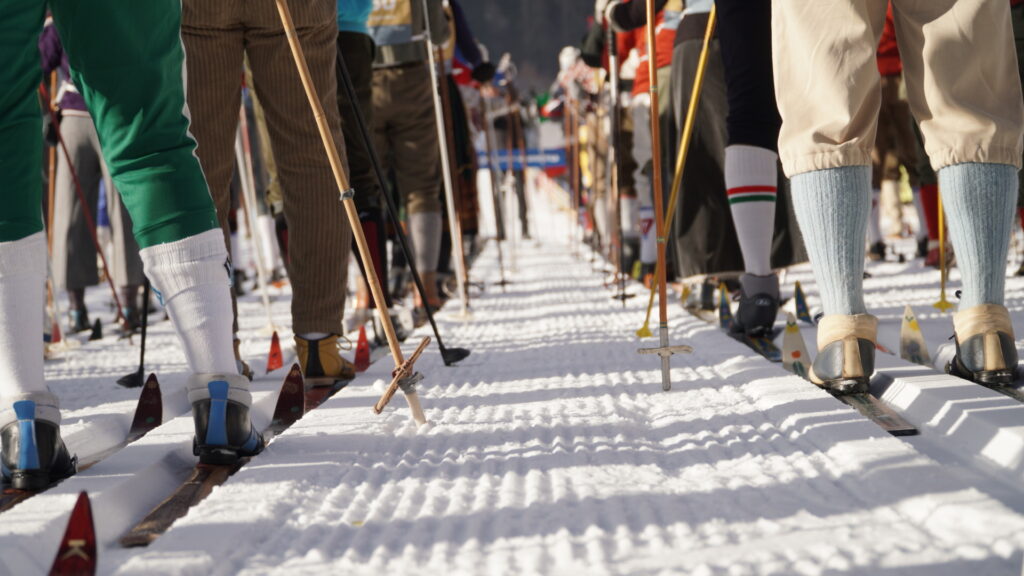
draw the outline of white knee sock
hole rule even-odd
[[[238,373],[234,355],[232,328],[233,318],[229,285],[229,270],[223,234],[219,228],[174,242],[152,246],[140,251],[146,273],[165,307],[181,342],[190,368],[195,373]]]
[[[766,276],[772,273],[770,259],[773,234],[777,187],[777,154],[770,150],[754,146],[732,145],[725,148],[725,181],[730,207],[747,273],[759,276]]]
[[[10,399],[31,393],[49,393],[44,381],[43,362],[43,336],[39,318],[44,308],[47,254],[45,233],[40,232],[19,240],[0,243],[0,398],[4,398],[4,404],[9,404]]]
[[[435,272],[439,263],[443,225],[441,212],[423,212],[421,213],[410,213],[408,217],[410,232],[413,240],[415,263],[421,274]]]

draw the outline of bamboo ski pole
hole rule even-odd
[[[264,247],[258,221],[255,188],[255,181],[246,111],[244,103],[240,106],[239,117],[239,123],[236,139],[236,160],[238,164],[242,190],[242,196],[245,207],[246,220],[253,250],[257,273],[257,278],[262,299],[268,322],[266,330],[273,333],[277,328],[274,324],[268,290],[268,273],[265,269],[264,264],[263,251]]]
[[[704,41],[696,72],[683,131],[680,140],[679,150],[677,157],[666,219],[663,226],[667,230],[671,229],[687,155],[695,123],[696,112],[703,84],[710,47],[716,23],[716,7],[713,3],[706,28]],[[648,337],[652,335],[649,327],[649,323],[652,311],[657,283],[654,283],[650,290],[644,325],[636,332],[639,337]],[[663,265],[660,258],[656,265],[655,275],[659,278],[659,268]],[[652,101],[652,115],[656,114],[656,109]],[[660,179],[660,173],[656,176]]]
[[[53,227],[54,215],[55,189],[56,165],[56,146],[48,148],[48,185],[47,222],[46,229],[47,233],[48,249],[52,258]],[[57,86],[57,71],[53,70],[50,75],[49,93],[52,97],[56,94]],[[53,109],[56,103],[48,99],[47,105],[49,109]]]
[[[462,239],[454,202],[455,198],[453,179],[449,154],[448,140],[445,128],[445,115],[441,100],[438,67],[439,60],[435,56],[430,37],[429,7],[426,0],[422,0],[422,5],[426,22],[427,31],[424,35],[424,42],[428,56],[429,69],[432,88],[431,92],[442,165],[441,169],[443,177],[452,250],[460,256],[463,252]],[[455,257],[457,280],[461,306],[461,314],[468,317],[469,311],[468,291],[466,287],[466,273],[463,258]],[[423,299],[426,306],[425,294]]]
[[[954,305],[946,299],[946,288],[948,273],[948,269],[946,255],[946,245],[944,215],[944,209],[941,196],[941,191],[938,192],[937,199],[939,238],[940,281],[940,299],[933,306],[943,312],[951,309]]]
[[[403,356],[393,327],[383,291],[374,268],[371,253],[362,230],[354,200],[354,191],[351,187],[335,142],[310,75],[308,68],[288,6],[287,0],[275,0],[282,25],[299,75],[331,166],[353,235],[364,263],[367,278],[396,368],[392,374],[393,378],[387,389],[374,407],[374,411],[380,414],[400,386],[407,400],[413,417],[418,424],[426,424],[426,419],[414,386],[423,377],[414,371],[414,363],[430,341],[430,337],[425,337],[408,361]]]
[[[667,391],[671,390],[670,357],[675,353],[692,351],[686,346],[669,346],[668,329],[666,266],[666,224],[663,214],[664,210],[662,189],[660,131],[658,108],[657,50],[654,0],[646,0],[648,68],[650,79],[651,112],[650,116],[652,147],[653,194],[655,207],[655,221],[657,240],[657,267],[655,281],[659,296],[659,325],[660,347],[651,349],[640,349],[638,353],[657,354],[661,358],[662,390]]]
[[[620,174],[621,167],[620,152],[620,146],[621,124],[619,104],[620,96],[618,52],[613,27],[607,26],[606,46],[608,45],[610,77],[610,122],[611,136],[609,144],[609,156],[608,160],[611,173],[611,198],[614,203],[613,217],[615,221],[615,235],[614,240],[617,245],[615,251],[616,258],[615,277],[618,281],[618,293],[612,297],[620,300],[625,308],[627,300],[635,295],[627,292],[623,267],[624,254],[621,203]]]

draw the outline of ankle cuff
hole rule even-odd
[[[822,318],[818,325],[817,346],[819,351],[832,343],[850,337],[868,340],[873,343],[877,343],[877,328],[878,322],[877,318],[869,314],[858,314],[856,315],[829,315]]]

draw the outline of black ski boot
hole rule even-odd
[[[742,332],[751,337],[770,336],[772,332],[778,313],[779,305],[779,284],[778,277],[774,274],[766,276],[759,276],[751,274],[743,274],[740,279],[741,290],[739,294],[739,303],[732,326],[733,332]]]
[[[835,394],[856,394],[868,392],[870,379],[874,371],[875,350],[877,338],[877,318],[868,314],[856,315],[829,315],[822,317],[818,325],[818,335],[817,339],[818,353],[813,362],[809,375],[811,381]]]
[[[188,386],[188,398],[192,408],[196,434],[194,440],[193,450],[202,464],[219,465],[233,465],[241,458],[255,455],[261,452],[265,445],[263,437],[253,426],[250,419],[251,394],[248,389],[248,380],[240,374],[197,374],[190,378]]]
[[[991,304],[981,304],[956,313],[953,318],[956,354],[953,360],[947,364],[946,371],[953,375],[986,385],[1008,386],[1013,384],[1017,375],[1018,358],[1012,324],[1007,310],[1004,306]]]
[[[30,394],[14,402],[10,413],[4,413],[4,417],[13,418],[0,428],[0,443],[3,483],[15,489],[30,491],[41,491],[54,483],[74,475],[77,470],[77,459],[70,455],[61,438],[59,425],[53,421],[60,419],[55,398],[48,394]]]

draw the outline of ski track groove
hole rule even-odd
[[[491,285],[474,303],[475,322],[463,323],[439,316],[440,327],[451,344],[472,343],[473,355],[456,368],[444,368],[432,347],[417,366],[426,378],[420,389],[430,425],[417,430],[399,393],[383,417],[369,415],[369,406],[387,383],[387,359],[272,442],[266,451],[146,549],[101,551],[101,573],[127,574],[532,574],[934,574],[1019,574],[1024,540],[1024,519],[993,502],[981,488],[929,475],[942,469],[905,443],[892,439],[839,403],[790,384],[792,378],[702,322],[687,318],[672,324],[672,343],[692,343],[695,353],[672,358],[672,393],[662,393],[657,357],[636,355],[635,349],[655,342],[632,339],[647,298],[644,290],[624,308],[611,302],[598,274],[554,248],[519,245],[519,274],[505,293]],[[493,246],[489,246],[472,271],[474,279],[496,277]],[[885,306],[908,300],[898,288],[916,286],[917,278],[886,285]],[[71,361],[55,373],[74,380],[92,374]],[[119,375],[134,369],[124,358],[113,371]],[[905,473],[914,485],[893,485]],[[274,304],[287,317],[286,300]],[[962,511],[982,510],[965,518]]]

